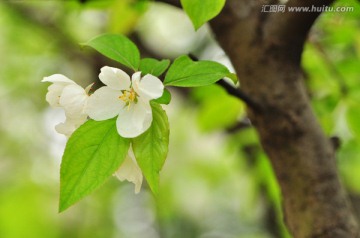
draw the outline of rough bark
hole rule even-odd
[[[358,237],[358,228],[350,209],[350,205],[337,175],[335,163],[335,152],[330,142],[324,135],[311,109],[303,83],[300,62],[304,42],[310,28],[317,17],[319,13],[261,13],[261,4],[235,0],[228,1],[228,5],[219,17],[212,23],[213,29],[219,41],[229,55],[237,71],[243,90],[262,106],[262,110],[249,110],[249,116],[259,133],[262,145],[273,165],[283,196],[283,204],[286,224],[294,237]],[[302,1],[288,1],[289,6],[329,5],[331,1]],[[236,6],[242,3],[247,5]]]
[[[254,100],[257,104],[262,105],[260,110],[255,110],[248,108],[249,117],[258,131],[263,148],[270,159],[281,188],[285,221],[292,235],[297,238],[318,237],[330,237],[343,238],[359,237],[359,230],[346,194],[340,182],[337,172],[335,161],[335,151],[329,140],[322,131],[313,113],[304,87],[300,64],[304,42],[309,30],[320,13],[261,13],[262,4],[274,4],[278,1],[228,0],[226,6],[220,15],[212,21],[211,25],[217,39],[229,56],[237,72],[241,85],[242,90]],[[289,0],[286,6],[321,6],[331,4],[333,0]],[[179,5],[179,1],[167,0],[174,5]]]

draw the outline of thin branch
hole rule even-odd
[[[223,79],[220,80],[215,83],[217,84],[224,88],[228,93],[229,94],[243,101],[250,107],[254,110],[259,111],[260,111],[261,108],[259,104],[257,103],[246,94],[239,89],[241,88],[237,88],[233,86],[227,82]],[[199,59],[195,56],[191,54],[189,54],[189,56],[192,60],[197,61],[199,61]]]
[[[251,98],[246,94],[239,89],[234,87],[223,79],[221,79],[215,84],[217,84],[224,88],[227,92],[229,94],[245,102],[248,106],[254,110],[259,111],[261,110],[261,106],[257,103]]]
[[[166,3],[173,6],[177,7],[181,7],[181,5],[180,0],[156,0],[157,2],[161,2]]]

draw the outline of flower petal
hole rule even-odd
[[[138,136],[144,132],[150,127],[152,120],[152,111],[149,103],[144,103],[139,100],[137,104],[133,104],[130,108],[125,107],[120,110],[116,125],[117,125],[117,130],[120,136],[127,138],[133,138]]]
[[[60,96],[64,87],[70,85],[76,85],[76,83],[65,76],[60,74],[56,74],[46,77],[45,76],[41,82],[52,82],[53,84],[48,87],[48,92],[46,95],[46,101],[53,107],[60,107],[61,105],[59,104]]]
[[[69,138],[74,131],[79,127],[87,120],[87,116],[83,116],[73,120],[68,118],[66,120],[64,123],[61,123],[55,126],[55,129],[58,133],[63,134],[68,138]]]
[[[54,83],[48,87],[48,91],[46,95],[46,100],[49,104],[50,106],[55,107],[59,107],[61,106],[59,102],[61,94],[63,90],[66,85],[67,84],[59,83]]]
[[[122,94],[120,91],[114,90],[106,86],[104,86],[95,91],[89,98],[86,106],[85,111],[89,116],[91,118],[99,121],[109,119],[115,117],[119,112],[126,104],[121,100],[119,98]]]
[[[135,184],[135,193],[139,193],[142,184],[143,178],[142,172],[137,163],[134,157],[132,150],[130,149],[129,153],[126,157],[124,161],[117,171],[115,173],[116,177],[121,181],[127,180]]]
[[[65,87],[64,88],[60,97],[60,101],[59,102],[61,106],[63,106],[64,109],[67,117],[72,118],[77,118],[85,113],[84,111],[88,96],[84,89],[80,86],[75,84],[73,85],[69,85]]]
[[[65,123],[61,123],[55,126],[55,130],[60,134],[62,134],[66,136],[68,139],[71,135],[76,129],[75,125],[64,122]]]
[[[130,87],[131,82],[128,74],[120,69],[106,66],[105,66],[101,68],[101,72],[99,75],[100,80],[106,85],[111,88],[117,90],[128,90]]]
[[[139,77],[138,77],[135,72],[132,79],[133,81],[134,89],[139,96],[144,100],[150,100],[158,98],[162,96],[164,88],[164,86],[160,79],[150,74],[145,75],[140,81]]]
[[[61,74],[56,74],[46,77],[45,76],[41,82],[45,82],[60,83],[71,84],[75,84],[75,82],[65,76]]]

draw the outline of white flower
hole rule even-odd
[[[40,82],[49,82],[54,83],[48,87],[48,92],[46,95],[46,101],[53,107],[61,107],[60,102],[60,97],[65,87],[71,85],[76,85],[76,83],[65,76],[60,74],[55,74],[48,77],[44,77],[42,81]]]
[[[126,138],[133,138],[143,133],[150,127],[152,120],[152,112],[149,100],[161,97],[163,92],[164,87],[160,79],[152,75],[148,74],[141,78],[141,72],[134,73],[131,78],[123,71],[119,69],[106,66],[101,69],[101,73],[99,75],[100,80],[106,85],[97,90],[90,96],[87,104],[86,111],[90,118],[98,121],[105,120],[118,116],[116,123],[119,135]]]
[[[143,176],[141,170],[138,165],[135,159],[133,154],[132,149],[130,149],[128,154],[122,164],[119,168],[115,173],[114,175],[121,181],[127,180],[135,184],[135,193],[139,193],[142,184],[143,178]]]
[[[82,117],[74,119],[66,118],[65,122],[59,124],[55,126],[55,130],[60,134],[62,134],[66,136],[68,139],[72,134],[73,132],[85,122],[87,121],[87,116],[83,116],[85,117]]]
[[[55,74],[48,77],[44,77],[43,82],[49,82],[54,83],[48,87],[48,92],[46,95],[46,99],[51,107],[60,107],[64,109],[66,117],[66,122],[58,124],[55,128],[58,133],[63,134],[68,137],[81,125],[87,120],[87,115],[85,112],[85,107],[89,98],[88,93],[90,89],[91,85],[90,85],[85,89],[80,86],[65,76],[60,74]]]

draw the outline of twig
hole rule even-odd
[[[236,88],[234,87],[223,79],[220,80],[216,83],[221,86],[231,95],[238,98],[246,103],[248,106],[257,111],[260,111],[261,108],[259,104],[255,102],[255,101],[242,91],[238,88]]]
[[[219,80],[216,84],[217,84],[224,88],[227,92],[229,94],[245,102],[248,106],[257,111],[260,111],[261,108],[259,104],[255,102],[255,101],[242,91],[240,89],[233,86],[227,82],[223,79]],[[191,54],[189,54],[189,56],[192,60],[197,61],[199,61],[199,59],[195,56]]]

